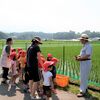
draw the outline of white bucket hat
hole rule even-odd
[[[80,38],[78,39],[81,40],[85,40],[89,41],[89,36],[86,34],[82,34]]]

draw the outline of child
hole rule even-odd
[[[18,75],[17,74],[16,59],[16,52],[12,52],[10,56],[11,62],[11,76],[12,74],[11,83],[13,85],[15,85],[15,82]]]
[[[24,75],[23,86],[23,90],[25,93],[28,92],[29,86],[28,87],[29,80],[29,76],[28,71],[27,64],[25,64]]]
[[[51,72],[53,75],[52,80],[53,78],[54,89],[56,89],[56,81],[55,83],[56,75],[56,65],[59,60],[58,59],[53,57],[53,58],[50,60],[54,62],[53,67],[51,71]],[[57,93],[56,90],[53,90],[54,93]]]
[[[18,60],[20,58],[22,51],[22,49],[20,48],[18,48],[17,53],[17,70],[19,74],[21,73],[21,69],[20,64]]]
[[[52,73],[50,72],[52,69],[52,65],[55,63],[51,61],[45,61],[44,65],[43,63],[44,69],[42,73],[43,75],[43,91],[44,97],[46,100],[50,100],[49,99],[51,96],[51,89],[53,89],[53,84],[52,77]]]
[[[22,49],[23,48],[18,48],[17,50],[18,54]]]
[[[42,80],[42,69],[43,69],[40,63],[38,63],[39,71],[40,77]],[[45,61],[46,61],[43,55],[41,53],[41,60],[43,64]]]
[[[11,54],[13,52],[16,52],[16,49],[12,48],[11,50]]]
[[[22,78],[23,81],[24,76],[23,78],[24,73],[24,71],[26,64],[26,53],[23,49],[23,51],[21,51],[21,54],[18,60],[18,61],[20,65],[21,70],[20,68],[20,74]]]
[[[11,66],[11,62],[9,58],[12,44],[13,44],[13,42],[12,38],[8,38],[6,41],[6,44],[3,49],[1,57],[1,65],[3,72],[2,76],[3,80],[2,83],[6,84],[8,79],[9,66],[10,67]]]
[[[38,82],[38,86],[37,91],[39,96],[41,97],[43,93],[42,85],[43,81],[43,77],[42,72],[43,69],[40,63],[38,63],[39,71],[40,78],[40,82]],[[45,61],[46,61],[43,55],[41,53],[40,57],[41,55],[41,60],[43,64]]]
[[[56,75],[56,66],[55,68],[57,61],[58,63],[58,59],[53,57],[52,54],[48,53],[47,60],[49,61],[53,61],[54,62],[51,72],[53,76],[52,75],[53,82],[55,85],[54,85],[56,89],[56,87],[55,81]],[[56,90],[52,90],[53,93],[57,93]]]
[[[52,54],[48,53],[47,57],[47,61],[51,61],[52,57],[53,58]]]
[[[22,49],[20,48],[18,48],[17,53],[17,59],[19,59],[22,52]]]

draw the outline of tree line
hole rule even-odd
[[[38,36],[42,38],[43,39],[48,39],[46,40],[51,39],[68,39],[66,40],[72,39],[76,39],[80,37],[80,35],[84,33],[84,34],[88,34],[90,38],[92,38],[99,37],[100,39],[100,32],[94,32],[96,31],[91,32],[90,30],[86,30],[86,31],[79,33],[81,32],[76,33],[75,31],[63,32],[51,33],[37,32],[21,32],[17,33],[19,32],[8,33],[0,32],[0,39],[5,39],[9,37],[10,37],[21,40],[29,40],[33,38],[34,36]]]

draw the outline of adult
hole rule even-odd
[[[35,99],[35,93],[37,89],[38,85],[38,83],[40,80],[39,72],[38,63],[43,67],[43,64],[41,58],[41,51],[39,45],[40,44],[42,44],[41,39],[39,37],[35,37],[32,41],[32,43],[30,47],[28,48],[27,53],[27,62],[29,77],[30,78],[29,81],[30,79],[29,83],[31,95],[32,100],[33,99]]]
[[[80,41],[83,45],[83,47],[80,52],[80,55],[78,56],[76,56],[76,60],[79,61],[80,61],[80,93],[76,95],[79,97],[81,97],[85,96],[85,95],[87,91],[88,85],[88,81],[89,73],[91,69],[91,59],[92,51],[92,47],[89,42],[89,36],[86,34],[82,34],[80,40]]]
[[[8,38],[7,40],[6,38],[6,44],[3,49],[1,57],[1,65],[3,72],[2,76],[3,80],[2,83],[6,83],[8,79],[8,74],[10,65],[11,65],[9,57],[10,56],[11,46],[13,43],[13,42],[12,38]]]

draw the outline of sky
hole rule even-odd
[[[35,31],[48,32],[46,33],[53,32],[62,32],[72,30],[77,32],[81,32],[87,30],[96,31],[100,31],[100,0],[0,0],[0,31],[7,32],[20,32],[31,31]]]

